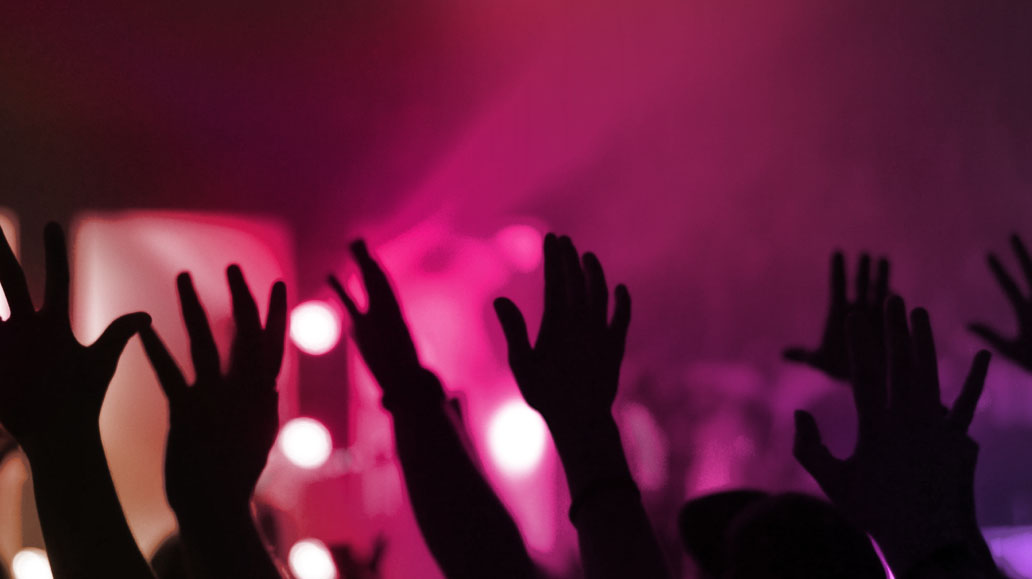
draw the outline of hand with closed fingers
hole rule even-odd
[[[544,243],[545,275],[544,313],[536,341],[531,346],[525,321],[518,307],[509,298],[499,298],[493,303],[507,342],[510,367],[526,402],[551,423],[599,417],[611,417],[611,408],[616,396],[631,311],[630,295],[624,285],[615,287],[615,307],[611,322],[608,315],[609,291],[601,264],[593,253],[585,253],[582,260],[570,238],[548,234]]]

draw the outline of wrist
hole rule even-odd
[[[380,380],[380,384],[383,391],[381,402],[384,408],[394,415],[405,414],[409,412],[425,412],[427,408],[442,407],[445,399],[443,388],[440,381],[434,373],[422,367],[418,367],[397,373],[389,379]]]

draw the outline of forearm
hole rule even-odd
[[[245,577],[257,579],[280,579],[282,576],[258,530],[248,501],[234,506],[223,504],[215,505],[205,508],[177,509],[176,513],[181,538],[185,547],[189,566],[193,579],[213,579],[227,577]]]
[[[662,553],[644,510],[639,492],[631,476],[616,424],[610,414],[583,420],[575,423],[565,420],[548,421],[566,475],[571,496],[571,520],[576,528],[585,572],[587,577],[668,577]]]
[[[411,503],[422,534],[432,554],[447,577],[531,577],[536,573],[516,525],[475,464],[445,408],[443,400],[423,404],[408,406],[393,404],[394,430],[398,454]],[[427,372],[411,379],[432,382],[427,388],[441,388],[433,375]]]
[[[153,578],[153,574],[139,550],[127,524],[111,478],[98,432],[85,437],[52,445],[38,445],[26,450],[29,457],[38,512],[54,578],[104,577]]]

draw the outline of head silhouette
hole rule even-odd
[[[786,579],[804,577],[833,577],[845,579],[885,579],[884,569],[868,537],[852,525],[829,503],[808,495],[792,493],[771,496],[758,491],[738,490],[709,495],[689,502],[682,509],[679,522],[684,546],[706,577],[733,579]]]

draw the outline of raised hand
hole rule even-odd
[[[59,224],[51,223],[46,226],[44,236],[47,272],[44,305],[38,311],[34,308],[24,274],[5,238],[0,232],[0,282],[4,287],[11,313],[9,319],[0,323],[0,422],[31,456],[35,446],[61,446],[65,441],[85,435],[96,437],[101,406],[123,349],[134,334],[149,326],[150,318],[146,313],[127,314],[113,321],[93,345],[83,347],[72,333],[69,314],[69,268],[64,236]]]
[[[414,343],[386,274],[370,254],[364,241],[358,240],[351,244],[351,251],[360,269],[368,298],[368,307],[365,313],[361,312],[338,279],[332,274],[328,276],[328,281],[343,303],[352,323],[352,334],[360,352],[370,371],[383,390],[383,406],[391,411],[401,404],[439,402],[443,400],[443,391],[438,388],[428,387],[425,380],[420,379],[424,372],[419,360]]]
[[[145,312],[118,317],[91,346],[81,345],[72,333],[69,315],[69,266],[63,231],[52,222],[45,227],[46,283],[44,306],[35,310],[24,275],[5,237],[0,232],[0,278],[12,313],[7,321],[0,322],[0,423],[21,445],[30,462],[39,516],[54,576],[60,579],[70,577],[153,577],[128,528],[109,473],[99,432],[99,416],[105,395],[124,347],[135,333],[149,326],[150,318]]]
[[[1019,286],[1004,267],[996,255],[990,254],[988,258],[988,265],[1004,293],[1014,308],[1018,327],[1017,337],[1007,338],[990,326],[980,323],[973,323],[968,326],[969,330],[979,336],[1000,353],[1032,372],[1032,298],[1022,291]],[[1020,238],[1015,234],[1011,238],[1012,247],[1017,257],[1027,284],[1032,287],[1032,259]]]
[[[493,302],[506,339],[510,366],[524,399],[543,416],[553,436],[567,479],[571,495],[570,519],[577,528],[583,565],[587,577],[667,577],[665,563],[643,508],[636,483],[632,479],[611,409],[616,395],[631,311],[629,293],[623,285],[616,286],[613,320],[608,317],[608,286],[599,260],[589,252],[580,257],[570,238],[548,234],[544,240],[545,294],[543,318],[535,344],[531,347],[524,317],[512,301],[502,297]]]
[[[545,292],[543,317],[535,344],[531,347],[524,318],[515,304],[507,298],[499,298],[493,303],[508,344],[509,362],[520,390],[528,404],[542,414],[547,422],[578,420],[582,418],[609,417],[616,394],[631,310],[629,293],[624,285],[615,288],[615,306],[612,321],[608,319],[609,291],[601,264],[594,254],[586,253],[581,260],[570,238],[548,234],[544,243],[545,275]]]
[[[367,365],[383,391],[382,405],[392,413],[395,442],[411,504],[423,538],[445,576],[451,578],[479,577],[524,578],[536,576],[536,571],[513,520],[478,470],[467,450],[461,428],[453,419],[454,409],[446,403],[442,386],[435,375],[421,366],[414,344],[386,274],[369,253],[363,241],[351,244],[351,250],[359,266],[368,296],[368,310],[362,313],[337,279],[331,274],[328,281],[342,301],[352,320],[352,334]]]
[[[783,356],[790,361],[806,364],[823,372],[834,379],[849,380],[849,362],[846,341],[846,318],[851,313],[865,313],[879,320],[888,291],[890,262],[880,258],[872,292],[870,277],[871,258],[866,254],[861,254],[855,282],[856,292],[854,301],[848,301],[846,287],[845,258],[841,252],[835,252],[832,257],[830,280],[830,299],[828,312],[820,344],[815,350],[799,347],[790,347],[784,351]]]
[[[141,334],[146,352],[169,403],[169,427],[165,470],[167,498],[180,524],[182,537],[196,572],[202,576],[279,576],[257,538],[250,512],[250,500],[278,432],[276,379],[282,363],[286,322],[286,291],[283,282],[277,282],[271,291],[266,326],[262,328],[258,307],[237,265],[227,268],[236,331],[227,372],[221,372],[219,355],[206,315],[187,272],[176,278],[182,310],[189,337],[196,381],[189,386],[177,364],[157,334],[150,327]],[[232,555],[211,551],[218,545],[229,548]],[[245,567],[225,567],[237,559]],[[245,537],[247,543],[231,543]]]
[[[984,385],[990,357],[987,351],[978,352],[960,394],[951,409],[945,409],[940,401],[937,361],[929,317],[925,309],[915,309],[910,316],[912,332],[908,329],[904,302],[899,296],[888,299],[884,325],[884,347],[876,334],[881,331],[869,318],[857,314],[849,315],[847,331],[853,389],[859,427],[857,443],[853,455],[843,460],[833,457],[822,443],[812,415],[797,410],[794,454],[802,466],[813,476],[829,498],[849,517],[876,539],[898,577],[947,549],[960,549],[975,560],[985,552],[975,520],[973,489],[977,444],[966,434]]]

